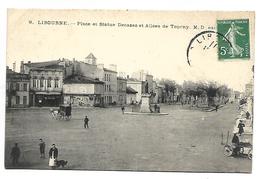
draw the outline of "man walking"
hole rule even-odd
[[[122,113],[123,114],[124,114],[125,108],[124,106],[121,107]]]
[[[86,116],[85,115],[84,122],[84,128],[89,128],[88,121],[89,123],[89,118]]]
[[[56,144],[52,144],[52,147],[49,151],[49,166],[53,169],[55,169],[56,165],[56,163],[58,155],[58,150],[55,145]]]
[[[39,139],[40,141],[39,145],[40,149],[40,158],[45,158],[45,142],[41,139]]]
[[[20,156],[20,150],[18,146],[18,143],[15,143],[15,145],[12,149],[11,154],[12,162],[13,166],[17,166],[18,165],[18,161]]]

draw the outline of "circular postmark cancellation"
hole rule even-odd
[[[191,65],[190,52],[194,47],[198,46],[204,50],[206,50],[217,47],[218,58],[220,61],[224,61],[232,59],[233,60],[237,59],[242,60],[249,59],[250,57],[249,31],[249,19],[235,19],[231,20],[217,20],[217,31],[207,30],[208,31],[203,31],[197,34],[191,39],[189,44],[187,48],[187,61],[189,65]]]
[[[187,48],[186,54],[187,60],[187,62],[191,67],[190,51],[192,51],[195,47],[199,45],[203,50],[208,50],[214,48],[216,48],[218,45],[218,40],[220,39],[226,43],[228,47],[229,46],[232,47],[232,45],[228,39],[222,34],[218,32],[211,30],[206,30],[208,31],[203,31],[197,34],[191,39]]]

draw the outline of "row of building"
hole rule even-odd
[[[25,63],[21,60],[20,73],[14,71],[7,67],[6,86],[6,106],[9,107],[45,106],[58,106],[61,104],[71,104],[74,106],[100,106],[113,105],[117,104],[122,105],[136,103],[140,103],[142,94],[146,93],[152,94],[151,103],[159,103],[173,101],[173,95],[165,94],[164,87],[158,84],[153,78],[153,76],[141,70],[137,72],[133,73],[131,77],[127,76],[117,72],[117,66],[112,64],[106,69],[103,64],[97,64],[97,58],[91,53],[82,61],[63,59],[33,63],[29,61]]]

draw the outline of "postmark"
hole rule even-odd
[[[224,45],[225,43],[225,47],[232,47],[232,45],[229,40],[228,38],[227,38],[221,33],[211,30],[206,30],[208,31],[203,31],[195,35],[190,41],[186,51],[187,62],[191,67],[191,62],[192,60],[190,56],[190,53],[196,48],[201,48],[201,50],[206,51],[211,50],[217,47],[219,52],[219,44],[218,46],[219,40],[223,42]]]
[[[222,60],[237,59],[249,59],[250,57],[250,51],[249,30],[249,19],[237,19],[233,20],[217,20],[217,32],[224,35],[225,39],[222,38],[224,37],[218,36],[218,47],[219,45],[218,52],[218,59],[224,61]],[[228,40],[231,44],[231,46],[224,42],[224,41]]]

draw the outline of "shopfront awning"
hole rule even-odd
[[[61,92],[35,92],[35,94],[40,95],[61,95]]]

